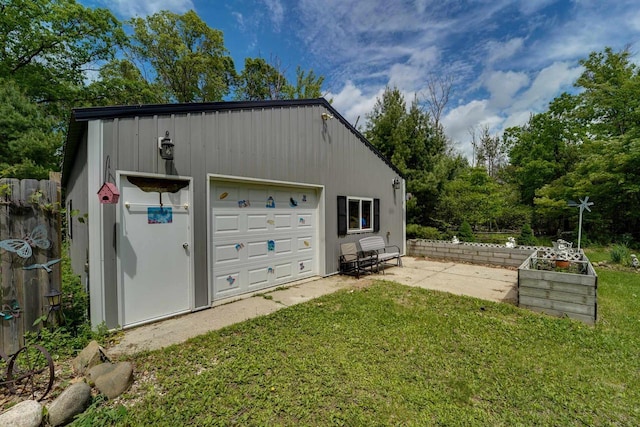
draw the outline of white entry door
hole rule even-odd
[[[311,188],[253,183],[240,183],[224,181],[212,181],[210,193],[211,213],[211,272],[213,301],[279,285],[318,274],[317,243],[319,191]]]
[[[153,178],[122,175],[120,181],[120,230],[118,250],[121,286],[121,321],[123,327],[143,323],[188,311],[191,306],[191,263],[190,248],[191,242],[190,193],[188,180]]]

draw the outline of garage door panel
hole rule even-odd
[[[297,227],[300,229],[305,229],[303,228],[309,229],[314,227],[313,215],[310,213],[302,213],[298,215],[298,222]]]
[[[299,237],[297,240],[297,249],[298,253],[301,253],[306,251],[311,252],[312,250],[312,246],[311,242],[313,241],[312,236],[305,236],[303,237]]]
[[[267,231],[268,227],[267,218],[267,214],[247,214],[247,230],[250,232],[263,231]]]
[[[237,202],[239,199],[238,188],[233,186],[223,186],[217,186],[215,193],[212,198],[212,205],[215,207],[222,207],[226,206],[231,207],[237,206]]]
[[[219,263],[226,263],[240,260],[240,244],[225,244],[223,245],[218,245],[214,248],[215,252],[216,262]]]
[[[222,274],[215,277],[215,283],[217,291],[219,295],[232,294],[232,295],[237,294],[241,281],[239,280],[240,276],[240,272],[236,271],[228,274]]]
[[[214,233],[220,233],[239,232],[240,228],[240,218],[238,214],[231,215],[214,215]]]
[[[290,214],[276,214],[275,217],[275,228],[280,231],[287,229],[291,229],[292,227],[292,215]]]
[[[298,273],[302,274],[305,273],[311,273],[313,270],[313,264],[311,259],[306,259],[298,262]]]
[[[268,268],[262,267],[257,268],[248,270],[249,288],[262,287],[269,284],[269,275]]]
[[[292,243],[290,238],[287,238],[283,239],[278,239],[274,241],[275,243],[275,253],[279,255],[283,255],[283,254],[287,255],[292,253]]]
[[[292,278],[292,274],[293,270],[291,263],[289,262],[290,263],[285,263],[277,265],[276,264],[275,271],[275,275],[277,280],[289,279]]]
[[[251,260],[262,257],[266,257],[268,253],[268,242],[262,241],[255,241],[247,243],[248,253],[248,259]]]

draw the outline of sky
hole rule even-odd
[[[246,57],[262,57],[269,61],[277,59],[292,80],[297,66],[325,77],[324,96],[351,123],[361,128],[386,87],[398,87],[409,105],[416,95],[420,101],[427,95],[427,82],[436,78],[451,79],[451,94],[441,121],[459,153],[471,157],[471,130],[488,126],[492,134],[499,134],[507,127],[525,124],[531,114],[545,111],[550,101],[564,91],[575,91],[573,84],[582,71],[578,61],[609,46],[616,51],[629,47],[634,55],[632,60],[638,63],[640,46],[640,8],[636,0],[582,0],[564,1],[542,0],[436,0],[401,1],[397,0],[246,0],[230,1],[208,0],[80,0],[82,4],[108,8],[121,20],[165,10],[182,13],[192,9],[211,27],[222,31],[225,43],[240,73]]]

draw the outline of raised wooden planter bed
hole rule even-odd
[[[544,250],[537,250],[521,264],[518,270],[518,306],[556,316],[565,316],[582,321],[588,324],[594,324],[597,319],[597,274],[587,257],[582,253],[575,253],[569,261],[569,266],[563,269],[557,267],[553,252],[548,249]]]

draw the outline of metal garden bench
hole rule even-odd
[[[371,273],[374,267],[378,267],[378,259],[376,254],[371,254],[365,255],[358,251],[357,244],[354,242],[350,243],[345,243],[341,244],[340,267],[340,274],[355,274],[358,279],[361,273],[362,274],[367,272],[367,268]]]
[[[395,259],[397,266],[402,266],[401,256],[399,247],[392,245],[388,246],[386,245],[382,236],[369,236],[371,237],[366,237],[359,240],[359,244],[363,254],[365,255],[377,257],[378,268],[385,265],[390,265],[389,262]]]

